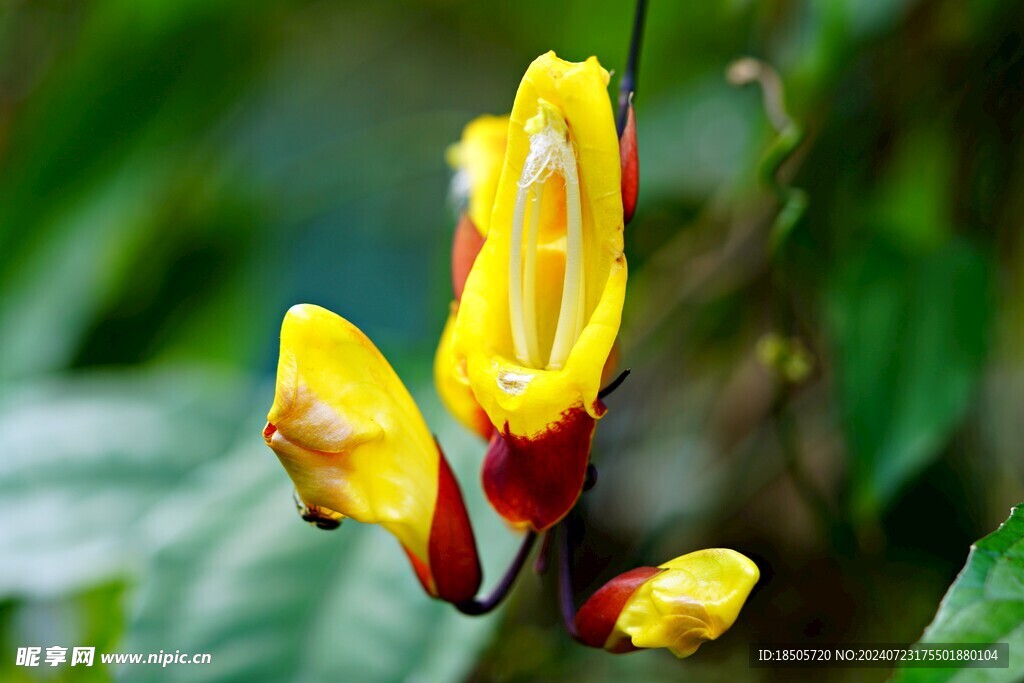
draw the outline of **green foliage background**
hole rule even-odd
[[[683,663],[662,652],[615,657],[576,646],[560,631],[550,580],[527,573],[501,613],[472,620],[424,597],[395,542],[377,530],[350,523],[331,535],[303,526],[291,508],[289,481],[258,435],[271,400],[278,322],[290,303],[313,302],[344,314],[375,340],[417,396],[463,482],[492,582],[514,550],[515,539],[488,508],[476,483],[483,447],[445,415],[431,387],[430,362],[450,298],[447,260],[453,223],[443,151],[475,114],[507,112],[526,64],[548,48],[576,61],[595,53],[609,69],[623,69],[633,3],[580,0],[560,2],[201,0],[11,0],[0,3],[0,560],[0,677],[155,680],[793,680],[794,671],[747,668],[748,642],[910,642],[918,639],[975,540],[991,531],[1024,496],[1021,213],[1024,194],[1024,7],[1011,0],[731,0],[651,3],[636,104],[642,179],[638,214],[625,235],[631,277],[621,342],[632,376],[610,400],[594,449],[602,480],[583,505],[589,529],[577,553],[581,596],[618,572],[702,547],[731,546],[757,559],[765,578],[731,632]],[[756,87],[734,88],[724,80],[727,64],[744,54],[770,61],[783,76],[789,113],[807,135],[779,176],[807,193],[807,211],[776,250],[769,247],[779,204],[758,170],[775,137]],[[15,649],[27,645],[95,645],[99,651],[211,652],[211,666],[27,669],[14,667]],[[757,357],[758,341],[767,333],[799,336],[815,360],[810,378],[783,391]],[[884,670],[802,671],[815,680],[884,680]]]

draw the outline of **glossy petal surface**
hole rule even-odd
[[[635,648],[666,648],[680,658],[693,654],[703,642],[716,639],[734,623],[745,601],[759,578],[759,570],[753,562],[741,554],[727,549],[705,549],[685,555],[659,566],[662,571],[637,587],[625,604],[604,647],[615,652],[627,638]]]
[[[444,599],[460,600],[473,595],[480,578],[473,536],[458,487],[410,394],[381,353],[360,330],[336,314],[311,304],[291,307],[282,325],[276,394],[263,435],[290,476],[302,501],[309,507],[333,518],[344,516],[366,523],[379,524],[396,536],[409,555],[427,591]]]

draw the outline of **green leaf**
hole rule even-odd
[[[238,377],[206,368],[199,371],[178,366],[160,372],[121,374],[95,373],[77,378],[5,388],[0,405],[0,432],[5,435],[4,457],[0,459],[0,536],[0,597],[19,596],[50,598],[131,573],[146,552],[146,538],[137,536],[137,522],[146,510],[173,491],[189,470],[222,454],[234,430],[224,428],[237,420],[238,398],[248,390]]]
[[[829,323],[837,360],[837,385],[849,447],[853,513],[860,518],[874,517],[896,495],[902,486],[936,457],[969,404],[986,354],[990,313],[988,264],[981,254],[963,241],[953,240],[940,248],[910,257],[878,243],[848,257],[828,293]]]
[[[213,655],[213,666],[160,672],[184,680],[280,680],[436,681],[465,679],[499,619],[465,617],[448,604],[428,598],[418,583],[397,541],[379,528],[346,521],[338,531],[326,532],[302,523],[293,507],[291,483],[258,434],[262,423],[254,419],[234,454],[196,472],[191,481],[144,520],[142,534],[156,544],[138,594],[125,651],[179,650]],[[483,443],[453,430],[442,432],[440,440],[461,482],[484,560],[497,561],[487,566],[488,586],[494,583],[513,553],[517,539],[490,513],[476,483]],[[130,679],[140,672],[126,667],[118,674]]]
[[[941,669],[907,668],[901,670],[895,678],[900,683],[986,682],[1020,681],[1024,669],[1024,504],[1012,508],[1010,518],[994,532],[980,540],[972,547],[965,566],[943,599],[933,622],[927,627],[920,643],[967,643],[980,644],[1009,643],[1009,668],[945,668]]]
[[[196,0],[168,3],[153,0],[125,3],[114,0],[83,4],[67,20],[51,22],[77,27],[38,76],[39,81],[5,116],[4,148],[0,168],[0,246],[5,258],[0,274],[0,342],[7,362],[0,364],[0,379],[21,378],[73,366],[81,341],[104,317],[129,318],[153,299],[151,288],[176,275],[174,303],[191,303],[217,293],[221,280],[207,281],[207,274],[226,270],[231,254],[222,255],[195,277],[172,269],[171,259],[206,265],[194,257],[206,245],[201,237],[181,228],[190,213],[174,191],[188,181],[187,197],[218,193],[217,176],[224,162],[213,133],[254,82],[274,52],[277,0],[210,2]],[[0,48],[5,31],[30,35],[39,18],[15,8],[0,26]],[[112,356],[131,348],[133,339],[123,334],[103,335],[101,342]],[[209,224],[197,217],[192,220],[209,235],[219,235],[224,224],[211,214]],[[153,331],[154,326],[140,320],[131,331],[137,336]],[[185,315],[159,310],[179,327]],[[2,55],[17,70],[18,50]],[[261,226],[259,221],[247,220],[245,236]],[[149,357],[153,350],[146,345],[135,353]],[[244,346],[244,332],[233,339]],[[134,361],[122,355],[112,362]],[[229,330],[233,321],[219,321]]]
[[[0,428],[7,437],[5,458],[0,459],[0,543],[0,597],[7,597],[24,622],[43,624],[46,637],[105,646],[105,651],[211,653],[211,666],[142,670],[128,666],[111,669],[115,675],[135,680],[148,674],[164,680],[409,680],[460,680],[466,676],[500,620],[494,617],[470,618],[425,595],[397,542],[379,528],[348,522],[331,534],[303,525],[294,510],[288,477],[260,437],[263,412],[274,391],[269,385],[254,393],[247,383],[207,368],[197,372],[178,367],[171,371],[94,374],[77,379],[27,384],[6,391],[0,404]],[[487,586],[495,584],[519,541],[487,506],[477,480],[484,444],[439,415],[436,400],[422,401],[461,482],[485,564]],[[127,604],[127,624],[121,642],[78,615],[76,596],[93,596],[114,611]],[[7,638],[16,645],[35,638],[19,626]],[[120,633],[120,618],[104,617]]]

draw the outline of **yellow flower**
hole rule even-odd
[[[473,597],[482,579],[473,534],[457,482],[407,389],[375,345],[351,323],[321,307],[305,304],[292,307],[283,320],[275,399],[263,435],[291,478],[310,519],[330,528],[345,516],[364,523],[380,524],[399,539],[425,589],[432,595],[455,603]]]
[[[517,93],[509,125],[507,149],[485,243],[469,275],[459,307],[453,341],[454,367],[462,368],[476,398],[497,431],[484,466],[485,493],[497,510],[514,525],[543,530],[558,522],[577,500],[583,483],[595,422],[606,411],[598,397],[603,369],[619,330],[627,273],[622,247],[623,216],[619,144],[607,89],[609,75],[593,57],[582,63],[565,62],[550,51],[530,64]]]
[[[617,653],[629,652],[641,648],[666,648],[679,658],[692,655],[703,642],[715,639],[731,627],[759,577],[758,567],[742,554],[726,549],[705,549],[685,555],[659,566],[638,568],[617,577],[603,586],[581,607],[576,616],[576,625],[580,638],[585,644]]]
[[[498,185],[505,153],[509,121],[509,115],[498,116],[484,115],[475,119],[465,126],[460,141],[450,146],[446,153],[446,160],[456,173],[453,179],[453,191],[456,196],[468,200],[467,215],[482,237],[487,235],[495,195]]]
[[[452,275],[454,299],[434,360],[435,386],[444,405],[462,424],[485,439],[489,439],[493,430],[489,420],[474,396],[464,371],[455,360],[451,343],[459,304],[466,279],[483,244],[488,229],[491,210],[505,154],[509,117],[484,115],[472,120],[464,129],[460,141],[448,148],[446,157],[455,172],[453,180],[453,193],[468,200],[467,212],[461,216],[454,235],[452,251]]]

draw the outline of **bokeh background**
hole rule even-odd
[[[272,397],[278,325],[289,304],[310,301],[344,314],[375,340],[413,391],[459,472],[486,556],[488,586],[501,573],[517,542],[488,508],[476,483],[483,446],[445,415],[431,385],[430,364],[449,301],[448,255],[454,219],[443,152],[475,114],[507,112],[525,66],[548,48],[577,61],[595,53],[610,70],[623,69],[634,7],[621,0],[298,2],[283,0],[3,0],[0,11],[0,679],[455,681],[459,680],[792,680],[801,672],[747,668],[749,642],[915,642],[975,540],[992,530],[1024,496],[1024,382],[1021,218],[1024,198],[1024,5],[1014,0],[789,0],[651,1],[637,99],[642,198],[625,238],[631,278],[621,339],[624,364],[634,373],[610,399],[593,451],[601,481],[582,506],[587,525],[577,552],[580,597],[617,572],[703,547],[732,546],[758,560],[764,577],[732,631],[682,663],[663,651],[616,657],[574,645],[560,629],[551,578],[527,572],[504,609],[487,619],[470,619],[424,597],[395,542],[379,530],[350,523],[330,534],[302,525],[292,506],[289,482],[259,434]],[[756,87],[734,88],[724,78],[728,64],[743,54],[762,58],[779,70],[789,114],[807,135],[778,176],[806,193],[807,211],[773,248],[780,203],[763,178],[764,158],[778,138]],[[27,669],[14,667],[15,649],[27,645],[91,645],[108,652],[210,652],[210,666]],[[799,339],[811,372],[787,383],[764,352],[772,339]],[[812,680],[884,680],[885,670],[804,671]]]

